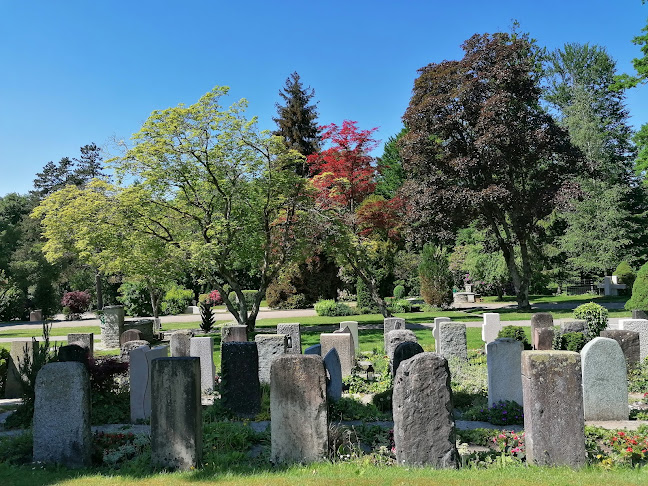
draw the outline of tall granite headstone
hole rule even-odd
[[[258,357],[257,344],[253,342],[232,342],[223,343],[221,361],[221,393],[223,406],[235,414],[242,416],[253,416],[259,413],[261,405],[261,394],[258,367]]]
[[[501,401],[512,401],[522,405],[523,401],[521,370],[521,354],[523,350],[523,345],[520,341],[510,338],[500,338],[487,344],[488,393],[488,406],[492,407]]]
[[[447,359],[454,357],[464,360],[467,360],[467,350],[466,327],[465,323],[455,322],[441,322],[439,329],[439,343],[441,351],[440,354]]]

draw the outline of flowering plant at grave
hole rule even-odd
[[[206,302],[210,305],[219,305],[223,303],[222,297],[219,292],[218,290],[212,290],[209,294],[207,300],[206,298]]]
[[[525,451],[525,446],[524,442],[525,436],[524,432],[520,433],[503,431],[501,433],[491,439],[497,450],[504,454],[509,455],[518,459],[524,460],[526,456]]]
[[[466,284],[470,284],[471,282],[471,278],[469,273],[466,273],[464,277],[464,283]]]
[[[121,462],[131,459],[140,454],[150,445],[150,441],[147,435],[135,435],[132,433],[110,433],[98,432],[93,435],[93,461],[97,464],[102,464],[114,466]]]
[[[628,434],[623,431],[619,431],[610,438],[606,443],[613,451],[619,455],[622,460],[632,465],[648,462],[648,437],[644,434]]]

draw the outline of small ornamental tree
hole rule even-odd
[[[608,313],[607,309],[598,304],[591,302],[584,304],[577,307],[574,311],[574,317],[577,319],[581,319],[587,321],[587,333],[589,338],[592,339],[600,335],[600,332],[606,328],[608,323]]]
[[[71,314],[81,314],[88,310],[91,301],[91,297],[89,293],[84,291],[72,291],[70,292],[66,292],[63,296],[61,303],[63,306],[68,308]]]
[[[636,273],[632,268],[626,261],[622,261],[617,267],[613,275],[617,276],[619,282],[626,285],[627,294],[629,293],[633,286],[634,282],[636,278]]]
[[[448,256],[447,251],[440,247],[430,244],[426,244],[423,248],[419,270],[419,274],[421,285],[421,295],[427,304],[439,307],[445,307],[452,302],[452,276],[449,269]]]
[[[648,262],[642,266],[638,272],[632,288],[632,297],[626,302],[625,307],[628,310],[639,310],[648,311]]]

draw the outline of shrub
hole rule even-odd
[[[552,346],[554,350],[563,350],[580,352],[588,341],[584,333],[578,332],[573,332],[561,333],[560,331],[556,331]]]
[[[79,315],[88,310],[90,306],[91,298],[90,293],[83,291],[72,291],[64,293],[61,303],[65,307],[67,307],[72,315]]]
[[[421,288],[421,295],[426,303],[432,305],[440,307],[445,307],[452,303],[452,277],[449,267],[447,251],[441,247],[429,244],[425,244],[421,256],[421,262],[419,266],[419,273]]]
[[[625,307],[628,310],[639,310],[648,311],[648,263],[645,263],[639,270],[636,276],[632,289],[632,297],[626,302]]]
[[[218,290],[213,290],[208,294],[208,298],[207,300],[212,306],[217,305],[221,305],[223,302],[222,296]]]
[[[126,379],[128,372],[128,363],[124,363],[116,357],[107,357],[109,358],[90,359],[88,363],[88,369],[90,377],[91,397],[91,421],[92,425],[111,423],[127,423],[130,419],[129,389]]]
[[[356,284],[356,308],[370,309],[370,313],[374,313],[378,311],[377,305],[372,298],[365,284],[362,279],[358,278]]]
[[[591,302],[588,303],[584,304],[577,307],[574,311],[574,315],[576,319],[581,319],[587,321],[587,329],[589,338],[593,338],[599,336],[600,332],[606,328],[608,321],[608,310],[598,304]]]
[[[389,310],[394,313],[406,313],[412,311],[412,307],[411,302],[403,299],[393,301],[389,307]]]
[[[132,282],[126,281],[119,288],[119,292],[120,296],[118,298],[119,302],[124,305],[124,310],[127,315],[136,317],[153,315],[149,291],[146,285],[141,282]]]
[[[621,291],[620,292],[626,295],[629,295],[632,289],[634,282],[636,278],[636,273],[632,268],[626,261],[622,261],[617,267],[613,274],[617,277],[620,283],[626,284],[626,289]]]
[[[193,291],[180,287],[174,284],[165,293],[164,298],[161,304],[161,310],[163,315],[172,315],[183,314],[188,306],[191,304],[193,297]]]
[[[524,424],[523,413],[523,407],[518,403],[511,401],[502,401],[489,408],[477,408],[469,410],[464,413],[463,418],[470,420],[485,421],[495,425],[503,425]]]
[[[200,326],[202,331],[208,334],[212,329],[215,323],[215,319],[212,311],[212,307],[209,300],[200,303],[200,308],[201,322]]]
[[[243,295],[245,299],[246,305],[249,312],[254,303],[256,296],[258,292],[257,290],[242,290]],[[228,295],[230,302],[238,309],[238,299],[235,291],[231,291]]]
[[[523,348],[526,350],[531,350],[532,348],[525,333],[524,327],[508,325],[502,328],[498,334],[497,338],[512,338],[517,340],[523,343]]]
[[[4,271],[0,269],[0,321],[8,321],[17,318],[21,318],[25,311],[25,297],[18,287],[12,283],[9,279],[5,277]]]
[[[10,358],[10,354],[8,350],[4,348],[0,348],[0,396],[5,397],[5,390],[7,375],[8,365]]]
[[[321,300],[316,303],[314,307],[316,312],[318,316],[349,316],[354,314],[351,308],[345,304],[341,303],[338,303],[333,300]]]
[[[403,298],[405,294],[405,287],[402,285],[398,285],[394,288],[393,295],[394,299],[399,299],[399,300]]]

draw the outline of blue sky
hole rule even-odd
[[[355,120],[362,129],[380,127],[376,137],[383,141],[400,130],[402,115],[408,103],[417,69],[431,62],[462,58],[461,43],[473,34],[508,30],[513,18],[542,45],[554,50],[569,41],[602,45],[617,60],[619,71],[631,71],[631,59],[640,53],[630,40],[646,25],[648,7],[639,0],[595,1],[402,1],[234,1],[63,0],[0,0],[0,175],[0,194],[30,191],[35,174],[50,160],[79,156],[79,147],[91,142],[108,147],[111,139],[127,139],[139,129],[152,110],[193,103],[215,85],[231,86],[230,99],[246,98],[249,102],[248,115],[258,115],[261,128],[272,129],[278,92],[291,72],[296,71],[316,92],[321,124]],[[635,128],[648,121],[648,85],[629,92],[627,103]]]

